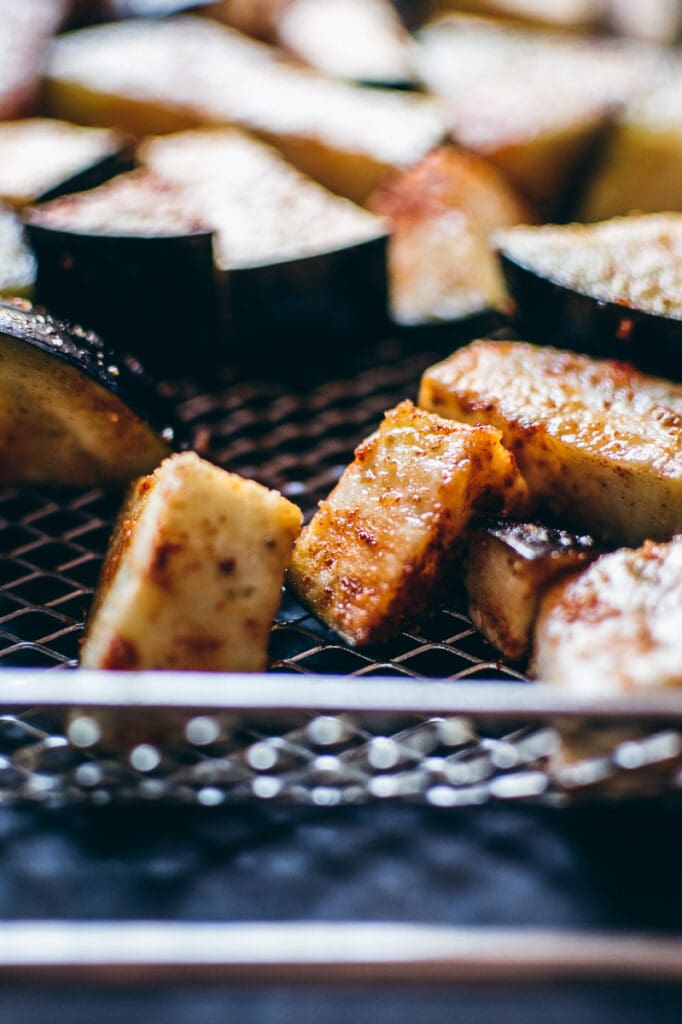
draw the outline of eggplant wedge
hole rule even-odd
[[[93,190],[62,197],[27,211],[25,216],[29,240],[37,256],[39,268],[36,291],[39,301],[62,316],[90,324],[111,342],[133,352],[165,373],[188,367],[197,358],[220,350],[220,322],[212,256],[213,228],[198,217],[182,190],[142,169],[117,177]]]
[[[181,440],[169,410],[137,362],[107,349],[96,335],[77,326],[66,325],[25,301],[0,302],[0,481],[5,484],[24,483],[60,487],[119,486],[152,468]]]
[[[122,511],[104,563],[81,652],[81,667],[100,669],[161,669],[219,671],[257,671],[265,669],[270,628],[281,599],[283,578],[302,519],[301,511],[277,492],[216,467],[190,452],[172,456],[134,486]]]
[[[368,207],[387,220],[391,233],[389,244],[389,269],[392,319],[404,327],[457,320],[506,306],[508,298],[500,268],[489,241],[490,234],[497,229],[533,219],[530,211],[496,167],[478,157],[451,147],[440,147],[430,153],[413,168],[390,175],[370,198]]]
[[[99,26],[62,36],[55,44],[46,82],[46,103],[51,114],[85,124],[106,125],[141,136],[166,133],[203,124],[244,128],[277,147],[295,166],[335,192],[362,204],[388,170],[412,165],[444,137],[445,130],[437,104],[431,98],[337,82],[311,70],[282,61],[280,52],[209,20],[186,17],[159,23],[145,21]]]
[[[86,128],[49,118],[30,118],[0,123],[0,200],[17,208],[96,186],[118,173],[133,167],[129,147],[120,136],[110,130]]]
[[[643,374],[624,362],[594,360],[574,353],[517,342],[476,341],[425,372],[421,382],[420,405],[441,416],[470,424],[488,424],[502,430],[503,443],[514,453],[539,516],[547,508],[565,528],[587,532],[606,543],[636,545],[647,539],[668,540],[682,528],[682,386]]]
[[[655,51],[619,40],[587,39],[512,27],[473,17],[451,16],[435,22],[421,31],[415,61],[418,74],[429,90],[442,100],[450,134],[454,141],[497,164],[529,200],[546,213],[562,209],[581,178],[617,109],[635,92],[645,86],[663,59]]]
[[[383,221],[353,203],[331,193],[296,170],[273,149],[234,130],[191,131],[149,140],[138,151],[139,158],[151,172],[183,189],[197,214],[215,230],[214,251],[227,334],[235,341],[255,337],[263,347],[287,338],[301,342],[306,339],[363,337],[385,326],[387,316],[386,229]]]
[[[600,550],[591,537],[574,535],[539,523],[504,520],[495,520],[478,524],[468,530],[466,540],[465,583],[469,599],[469,613],[475,626],[509,659],[518,660],[525,656],[530,648],[533,630],[542,594],[552,582],[587,565],[597,557]]]
[[[63,22],[68,12],[68,0],[0,0],[0,50],[2,61],[0,67],[0,120],[22,117],[32,112],[38,97],[40,80],[51,37]]]
[[[291,0],[278,18],[276,35],[279,45],[307,65],[331,76],[370,85],[405,88],[414,81],[410,65],[410,38],[389,0],[297,0]]]
[[[533,674],[545,682],[570,689],[574,693],[605,696],[682,686],[682,538],[678,537],[665,544],[648,542],[638,549],[623,549],[604,556],[584,572],[554,584],[542,600],[535,633]]]
[[[0,205],[0,296],[6,297],[32,298],[37,271],[36,260],[25,239],[23,225],[13,210]]]
[[[543,27],[564,29],[574,31],[590,31],[600,26],[601,5],[593,0],[562,0],[558,3],[544,0],[446,0],[439,5],[448,9],[482,15],[502,17],[506,19]]]
[[[355,457],[326,501],[322,503],[296,544],[288,579],[301,600],[327,625],[356,647],[386,641],[420,616],[458,554],[457,542],[474,514],[482,508],[504,510],[519,506],[526,500],[526,489],[511,455],[501,446],[499,430],[459,426],[419,410],[407,400],[388,412],[378,430],[356,449]]]
[[[682,80],[682,74],[678,69],[663,75],[660,83],[632,101],[619,119],[589,180],[578,213],[578,220],[592,222],[601,221],[633,211],[647,213],[682,209]]]
[[[593,225],[517,227],[499,233],[495,238],[521,330],[530,340],[540,342],[550,337],[556,344],[592,354],[631,361],[644,370],[682,380],[682,213],[624,217]]]

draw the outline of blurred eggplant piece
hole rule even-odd
[[[86,322],[104,334],[108,340],[141,355],[160,370],[172,371],[220,348],[220,324],[214,279],[212,248],[213,228],[194,213],[182,190],[142,169],[119,176],[91,191],[63,197],[26,211],[27,234],[38,259],[37,295],[42,302],[60,315]]]
[[[619,34],[661,45],[671,45],[678,40],[682,31],[682,6],[679,0],[623,0],[607,0],[607,18],[610,29]]]
[[[290,0],[277,23],[277,40],[282,47],[309,66],[335,77],[372,85],[406,87],[414,81],[410,63],[410,39],[390,0]]]
[[[32,112],[37,99],[39,83],[50,40],[62,23],[68,12],[68,0],[0,0],[0,109],[0,120],[22,117]]]
[[[382,221],[357,205],[331,193],[296,170],[273,149],[234,130],[204,130],[150,139],[140,147],[139,157],[151,171],[184,190],[197,215],[215,229],[214,250],[227,333],[236,339],[252,335],[264,347],[273,337],[279,346],[285,337],[299,342],[306,339],[363,337],[385,326],[387,317],[386,230]]]
[[[542,593],[554,581],[589,564],[601,552],[590,536],[578,536],[534,522],[495,520],[481,523],[469,529],[466,539],[465,582],[469,598],[469,613],[475,626],[508,658],[519,661],[528,652]]]
[[[275,42],[277,37],[277,29],[280,19],[292,0],[218,0],[209,4],[206,12],[213,18],[256,38],[270,42]]]
[[[25,239],[23,225],[14,211],[0,204],[0,296],[9,297],[32,298],[37,271],[37,266],[35,258]]]
[[[661,80],[656,86],[631,102],[617,123],[598,164],[588,184],[579,212],[579,219],[585,221],[600,221],[631,212],[654,212],[682,210],[682,70],[678,69],[662,75]]]
[[[27,483],[62,487],[117,486],[154,467],[178,441],[177,432],[168,408],[136,362],[105,348],[100,339],[91,332],[59,322],[27,302],[0,302],[0,480],[4,483]]]
[[[667,540],[682,529],[682,386],[640,373],[630,365],[617,361],[599,361],[569,352],[517,342],[476,341],[425,372],[422,381],[419,404],[441,416],[472,424],[489,424],[502,430],[503,442],[514,454],[539,514],[547,507],[568,528],[586,532],[612,544],[640,544],[647,538]]]
[[[647,542],[638,550],[624,549],[603,556],[583,573],[555,583],[542,599],[535,632],[533,674],[544,682],[570,689],[572,693],[594,696],[616,695],[682,686],[682,538],[677,537],[667,544]]]
[[[499,233],[495,239],[500,251],[506,280],[514,301],[521,330],[531,341],[540,342],[549,337],[557,344],[595,355],[630,360],[646,371],[682,380],[682,213],[625,217],[593,225],[570,224],[565,226],[515,227]]]
[[[356,449],[355,457],[326,501],[322,503],[296,545],[289,578],[298,596],[315,615],[352,645],[361,646],[389,640],[406,624],[417,621],[458,553],[457,541],[477,509],[510,509],[523,503],[527,492],[513,459],[500,443],[500,432],[486,427],[476,429],[450,423],[418,409],[406,401],[387,413],[379,429]]]
[[[388,170],[412,165],[444,137],[444,128],[437,104],[429,98],[333,81],[307,69],[282,63],[279,52],[207,19],[180,18],[158,23],[140,21],[92,28],[61,37],[55,46],[46,81],[46,101],[52,114],[79,122],[118,127],[142,136],[195,126],[199,123],[244,127],[279,148],[292,163],[335,192],[362,203]]]
[[[657,50],[618,40],[588,39],[518,28],[463,15],[443,18],[426,27],[419,35],[414,61],[418,74],[429,90],[442,100],[452,140],[497,164],[526,196],[546,213],[560,208],[589,163],[615,113],[624,102],[651,80],[663,59]]]
[[[430,152],[415,168],[390,175],[370,198],[369,208],[387,219],[391,233],[389,244],[389,268],[392,318],[400,325],[410,326],[455,320],[508,305],[508,298],[499,266],[489,243],[491,231],[533,219],[529,209],[494,166],[475,156],[447,146]]]
[[[135,484],[122,511],[102,571],[81,654],[81,667],[103,669],[162,669],[216,671],[257,671],[265,669],[271,624],[280,602],[283,578],[302,519],[300,510],[277,492],[223,470],[188,452],[166,459],[154,473]]]
[[[460,11],[483,15],[498,16],[526,23],[549,27],[583,31],[598,28],[603,14],[603,0],[436,0],[436,10],[449,11]]]
[[[40,118],[0,122],[0,199],[16,207],[96,186],[119,172],[132,166],[127,145],[121,137],[110,130],[86,128],[53,119]]]

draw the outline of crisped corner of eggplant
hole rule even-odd
[[[481,340],[470,344],[424,373],[418,404],[436,413],[461,422],[492,425],[503,431],[503,443],[514,452],[538,514],[546,508],[567,528],[587,532],[609,544],[641,544],[645,539],[668,540],[682,529],[682,385],[645,375],[624,362],[592,359],[570,352],[525,343]]]
[[[225,471],[188,452],[167,458],[153,474],[138,481],[124,506],[104,564],[81,653],[81,667],[104,669],[162,669],[220,671],[257,671],[265,668],[270,628],[280,602],[284,573],[303,519],[298,508],[275,491]]]
[[[419,617],[455,557],[460,536],[474,514],[480,510],[510,511],[525,506],[526,488],[511,454],[502,447],[500,432],[486,427],[472,428],[454,424],[416,408],[407,400],[388,412],[379,429],[357,448],[354,460],[298,540],[288,577],[299,596],[321,620],[354,646],[385,641],[398,633],[402,625]]]
[[[538,523],[495,520],[472,527],[466,535],[465,583],[469,598],[469,613],[475,626],[507,657],[513,660],[520,660],[528,651],[542,593],[557,578],[588,564],[599,554],[599,549],[591,537],[574,535]]]

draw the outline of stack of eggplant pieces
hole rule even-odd
[[[6,415],[26,437],[0,468],[4,479],[61,485],[117,484],[150,473],[132,492],[112,545],[86,645],[86,663],[100,667],[236,667],[225,654],[235,637],[179,636],[169,619],[167,646],[146,652],[138,625],[175,589],[181,603],[186,564],[202,564],[196,587],[217,601],[240,601],[238,618],[254,635],[248,667],[263,667],[269,622],[300,525],[300,513],[282,498],[172,452],[181,437],[136,357],[161,374],[194,372],[246,350],[302,354],[306,344],[342,348],[379,337],[391,322],[420,342],[422,328],[436,324],[468,340],[484,322],[512,324],[528,342],[477,341],[426,373],[418,402],[391,410],[296,544],[289,578],[301,598],[350,644],[383,643],[437,600],[464,552],[473,619],[509,658],[523,658],[533,644],[535,674],[565,684],[608,678],[617,689],[680,684],[682,658],[669,639],[679,612],[678,533],[682,528],[682,393],[678,346],[682,337],[682,160],[682,64],[673,47],[682,21],[677,5],[606,3],[531,4],[512,1],[434,4],[428,21],[403,20],[388,0],[271,0],[166,5],[197,10],[159,19],[139,18],[134,2],[26,4],[23,20],[12,15],[0,5],[0,27],[22,59],[0,83],[0,241],[6,249],[0,291],[19,300],[1,306]],[[229,507],[231,529],[248,522],[260,586],[250,587],[229,544],[185,550],[189,510],[178,497],[191,485],[206,494],[206,507]],[[586,669],[594,649],[620,651],[622,663]],[[86,324],[74,329],[25,304],[31,294],[58,316]],[[121,434],[113,445],[104,428],[113,423]],[[661,599],[670,621],[650,610]]]

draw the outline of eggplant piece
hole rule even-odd
[[[395,636],[406,623],[418,619],[457,555],[457,543],[475,512],[482,508],[504,510],[523,505],[527,493],[512,456],[500,445],[500,431],[453,424],[417,409],[407,400],[386,414],[380,428],[356,449],[355,458],[302,533],[296,545],[288,577],[297,595],[322,621],[355,647],[382,642]]]
[[[181,438],[165,403],[136,361],[108,349],[93,332],[61,323],[27,301],[0,302],[0,482],[5,483],[26,483],[62,487],[119,486],[156,465]]]
[[[535,631],[533,674],[545,682],[570,689],[573,693],[608,696],[682,686],[682,537],[677,537],[668,543],[646,542],[639,550],[623,549],[604,556],[583,573],[556,583],[543,597]]]
[[[521,522],[505,520],[478,523],[468,531],[466,539],[465,583],[469,598],[469,614],[475,626],[509,659],[519,660],[528,652],[542,593],[558,578],[586,566],[601,553],[591,536],[579,536],[535,522]]]
[[[638,0],[607,0],[607,17],[609,28],[616,33],[660,45],[671,45],[678,41],[682,32],[682,7],[678,0],[647,0],[646,4]]]
[[[276,42],[278,25],[281,17],[293,0],[215,0],[206,8],[209,16],[253,37],[272,43]]]
[[[0,205],[0,296],[9,297],[32,298],[37,270],[36,260],[25,239],[23,226],[15,213],[10,209]]]
[[[618,218],[596,225],[517,227],[499,233],[495,239],[501,255],[504,272],[522,332],[532,341],[540,342],[549,337],[557,344],[594,355],[628,360],[648,372],[679,380],[682,376],[682,213]]]
[[[31,112],[36,104],[39,84],[51,37],[64,20],[68,11],[68,0],[0,0],[0,53],[2,57],[0,64],[0,120],[22,117]]]
[[[452,140],[497,164],[528,199],[543,211],[552,213],[563,206],[567,193],[584,170],[616,111],[627,99],[651,80],[663,59],[656,50],[623,41],[588,39],[511,27],[475,17],[451,16],[434,22],[419,34],[415,63],[418,74],[429,90],[442,100]]]
[[[503,431],[503,443],[514,453],[539,516],[547,508],[564,526],[614,544],[641,544],[645,539],[668,540],[682,528],[682,386],[638,372],[633,366],[617,361],[599,361],[569,352],[517,342],[476,341],[425,372],[421,382],[419,405],[441,416],[467,423],[491,425]]]
[[[497,260],[489,243],[489,236],[494,230],[533,219],[530,210],[495,167],[482,159],[451,147],[440,147],[429,154],[413,168],[390,175],[370,198],[368,208],[387,219],[390,228],[389,259],[391,310],[394,321],[405,326],[451,321],[507,306],[508,298]]]
[[[213,228],[197,216],[182,190],[142,169],[119,176],[91,191],[66,196],[26,211],[27,234],[38,259],[37,296],[41,302],[62,316],[86,322],[102,332],[109,341],[134,352],[164,373],[194,367],[196,359],[220,352],[220,320],[212,257]]]
[[[587,185],[578,213],[578,219],[590,222],[601,221],[633,211],[644,213],[682,210],[682,72],[675,65],[660,76],[661,81],[641,96],[636,97],[627,107],[612,132],[602,155]]]
[[[331,193],[293,168],[274,150],[234,130],[193,131],[146,141],[139,150],[139,158],[152,172],[185,190],[193,209],[215,230],[214,251],[227,333],[234,342],[251,335],[263,346],[289,338],[300,342],[321,337],[347,339],[354,335],[365,336],[385,326],[387,310],[386,231],[383,221],[345,199]]]
[[[389,0],[290,0],[277,22],[277,42],[286,50],[304,63],[328,75],[369,85],[406,88],[415,81],[410,64],[410,38]]]
[[[128,147],[120,136],[108,129],[93,129],[45,118],[31,118],[0,123],[0,199],[16,208],[98,185],[121,171],[133,167]]]
[[[527,24],[578,31],[589,31],[599,27],[601,14],[601,5],[592,0],[536,0],[440,0],[439,6],[464,12],[489,16],[497,16]]]
[[[137,135],[169,132],[204,124],[242,127],[277,147],[291,162],[332,191],[362,203],[388,170],[412,165],[443,138],[445,131],[437,104],[430,98],[334,81],[305,68],[282,62],[280,52],[207,20],[185,17],[158,23],[135,22],[101,26],[63,36],[56,43],[47,76],[46,101],[51,113],[74,121],[121,128]]]
[[[188,452],[166,459],[151,475],[137,482],[124,505],[102,571],[81,652],[81,667],[101,669],[163,669],[217,671],[257,671],[265,669],[271,624],[280,602],[284,573],[303,519],[300,510],[277,492],[216,467]]]

